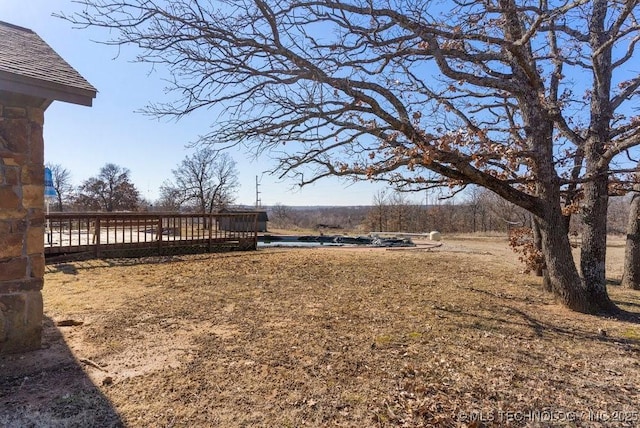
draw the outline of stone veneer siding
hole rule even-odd
[[[43,129],[45,100],[0,91],[0,354],[38,349],[41,345],[43,307],[41,290],[44,282],[44,158]]]

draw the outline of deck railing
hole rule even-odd
[[[226,249],[237,249],[242,250],[257,249],[257,226],[258,212],[240,213],[200,214],[158,213],[53,213],[46,215],[45,230],[45,256],[51,256],[84,253],[95,257],[114,256],[162,255],[218,251]]]

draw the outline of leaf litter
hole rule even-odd
[[[78,361],[92,361],[82,369],[120,418],[115,423],[130,426],[398,426],[410,427],[551,426],[637,426],[640,397],[640,325],[632,318],[623,320],[572,313],[558,305],[541,290],[539,278],[522,274],[504,240],[460,241],[430,252],[334,249],[273,249],[254,252],[172,257],[170,261],[157,259],[86,261],[74,264],[73,274],[48,266],[45,289],[45,313],[52,321],[73,319],[83,323],[59,329],[61,338]],[[611,286],[611,295],[625,310],[638,313],[640,294]],[[63,419],[72,426],[75,416],[105,426],[101,408],[78,409],[78,405]],[[43,398],[20,408],[14,399],[12,412],[38,412],[54,419],[60,415],[46,413],[50,402]],[[18,386],[0,379],[0,389],[7,398]],[[22,385],[22,400],[29,399],[28,385]],[[52,378],[49,397],[55,398],[56,381]]]

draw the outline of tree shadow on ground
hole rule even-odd
[[[73,264],[69,263],[59,263],[54,265],[53,266],[53,270],[61,272],[67,274],[73,275],[77,275],[78,273],[78,269]]]
[[[622,301],[614,299],[613,298],[614,303],[619,306],[622,305],[631,307],[636,308],[640,311],[640,303],[631,302],[627,301]],[[640,315],[639,315],[633,312],[623,311],[622,310],[624,316],[624,314],[629,314],[630,317],[640,317]],[[640,323],[640,320],[636,322]]]
[[[153,256],[150,257],[114,258],[79,258],[67,260],[56,258],[47,259],[46,264],[46,272],[50,273],[63,272],[61,273],[76,275],[79,271],[111,267],[143,265],[153,265],[181,261],[185,260],[179,256]]]
[[[635,324],[640,324],[640,312],[627,311],[619,307],[622,306],[620,305],[640,308],[640,304],[628,300],[612,299],[619,308],[618,313],[608,314],[594,314],[594,316],[610,319],[614,319]],[[485,295],[489,297],[493,300],[500,301],[498,300],[525,303],[532,303],[532,300],[528,297],[521,297],[509,295],[508,293],[497,293],[492,291],[471,287],[460,287],[466,290]]]
[[[53,426],[104,427],[120,427],[124,426],[120,416],[109,400],[97,387],[67,345],[59,329],[51,318],[45,317],[43,324],[43,340],[41,349],[25,353],[0,356],[0,427]]]
[[[486,311],[460,310],[443,308],[439,309],[461,316],[467,323],[466,327],[485,328],[490,325],[495,329],[506,330],[507,335],[510,326],[519,327],[528,327],[535,337],[541,337],[546,334],[583,340],[588,340],[621,345],[619,344],[633,345],[640,348],[640,340],[629,338],[619,338],[610,336],[598,329],[588,330],[576,327],[572,327],[560,322],[556,323],[550,320],[544,320],[540,317],[534,316],[532,312],[521,308],[521,304],[527,304],[532,303],[530,299],[503,294],[481,289],[469,287],[462,287],[467,290],[490,297],[493,303],[492,308],[486,307],[482,309],[491,309],[489,316]],[[620,309],[617,314],[597,315],[592,315],[602,319],[619,321],[632,324],[640,324],[640,313]],[[640,306],[629,301],[615,301],[616,304]],[[468,325],[468,319],[474,319],[472,323]]]
[[[46,258],[46,264],[56,269],[54,270],[63,271],[71,266],[75,269],[82,269],[110,266],[128,266],[142,264],[154,264],[163,263],[169,261],[178,261],[182,260],[181,255],[166,255],[119,257],[96,257],[93,253],[89,253],[83,257],[81,254],[72,254],[68,256],[54,256]],[[206,256],[209,253],[199,253]]]
[[[245,257],[246,251],[228,251],[212,252],[206,253],[156,256],[136,257],[96,258],[92,255],[89,257],[81,258],[75,257],[66,259],[64,258],[47,258],[46,263],[46,272],[51,273],[62,272],[68,274],[76,274],[82,270],[88,270],[109,267],[117,267],[143,265],[153,265],[177,262],[192,262],[200,260],[208,260],[215,255],[223,254],[227,257]],[[253,256],[263,256],[267,253],[259,251],[253,251]]]

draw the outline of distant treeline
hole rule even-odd
[[[531,226],[531,215],[520,208],[488,192],[481,191],[473,194],[462,202],[458,203],[446,200],[439,204],[421,205],[407,202],[397,197],[376,198],[376,205],[364,206],[295,207],[278,204],[267,208],[270,228],[331,230],[339,229],[356,233],[400,231],[414,233],[422,233],[436,230],[444,233],[507,232],[511,227]],[[624,233],[627,219],[629,203],[626,198],[614,197],[610,201],[608,220],[609,233]],[[572,221],[572,232],[580,232],[580,223]]]

